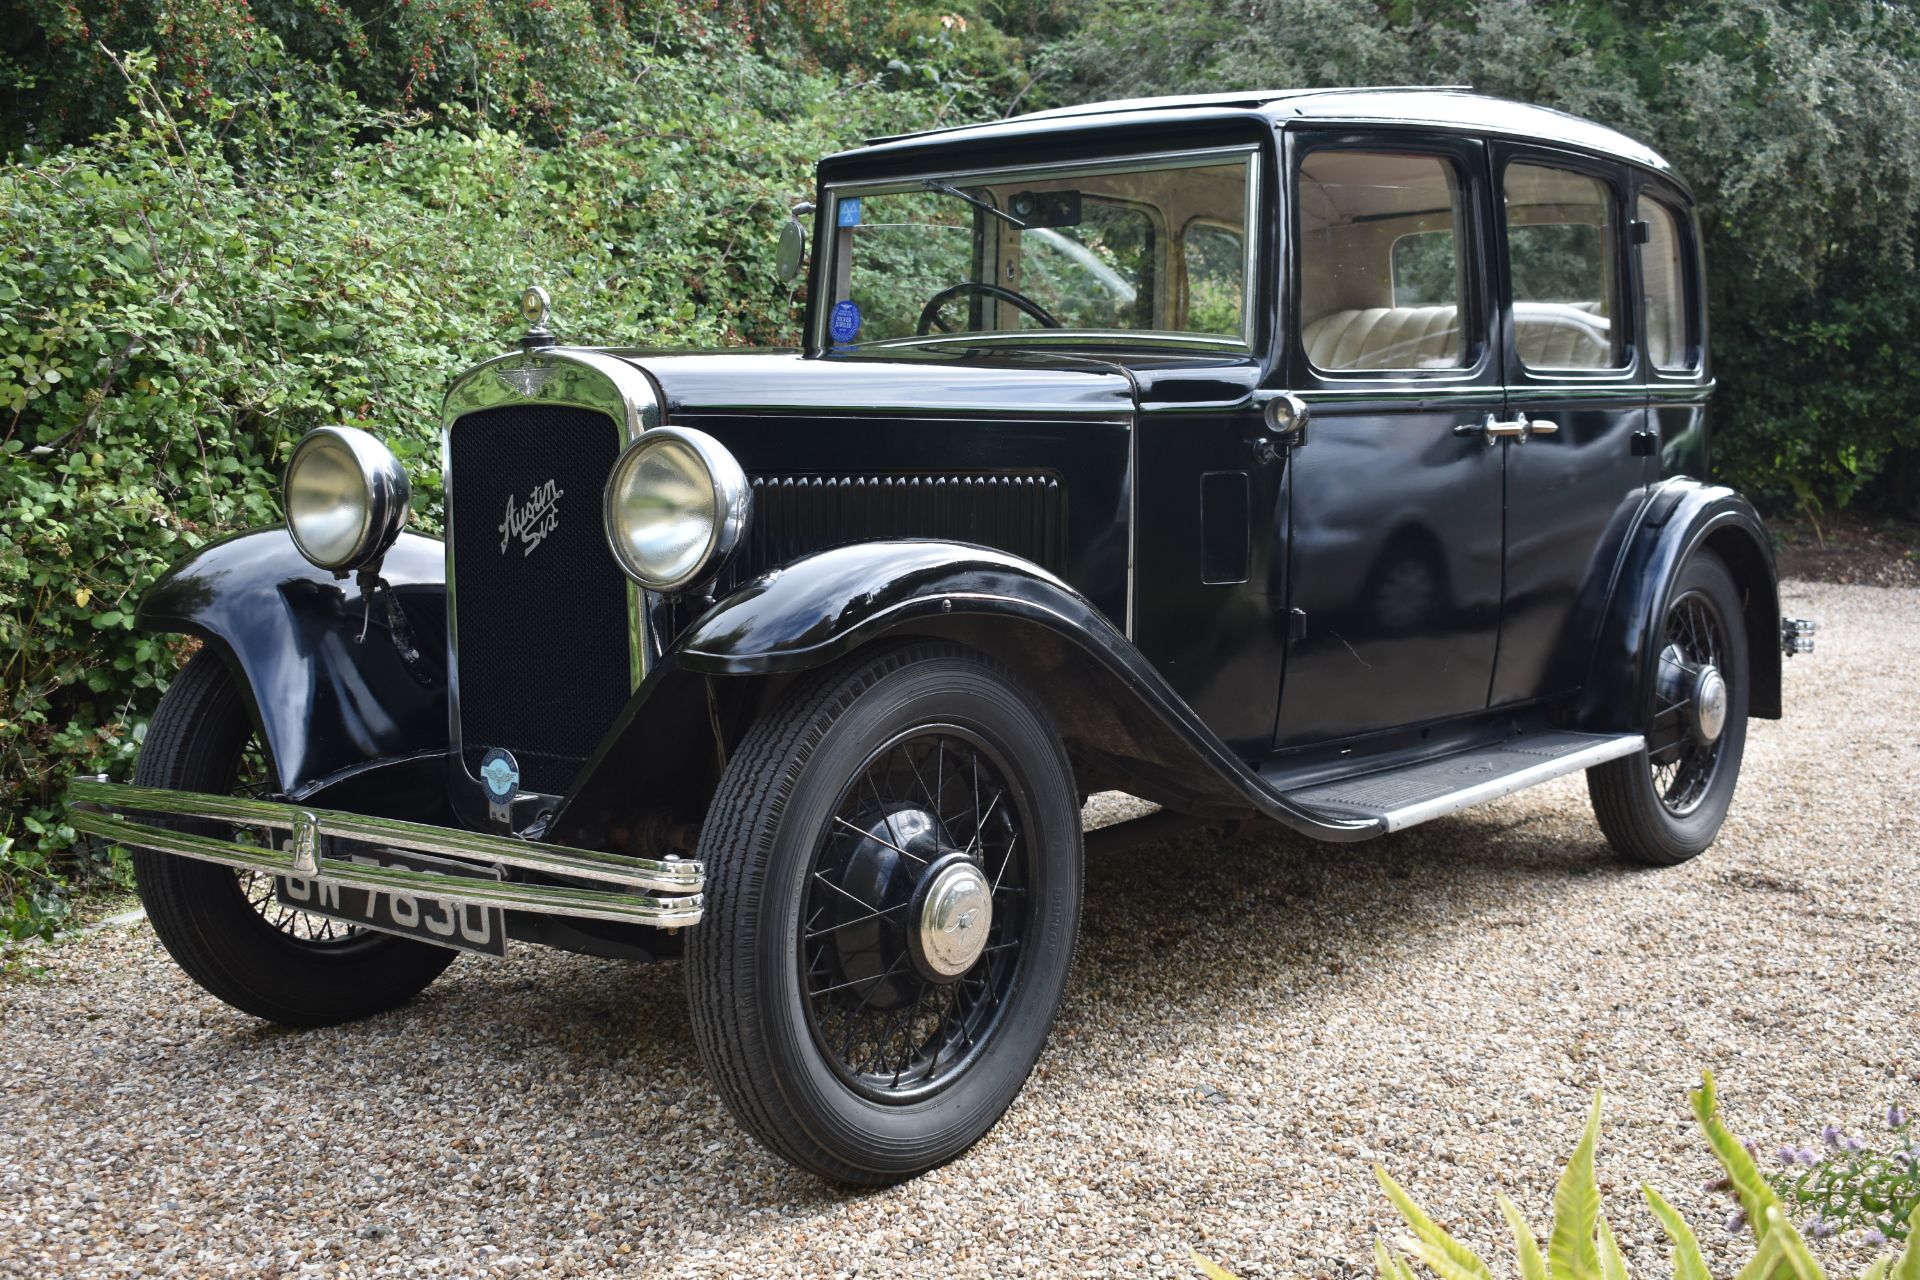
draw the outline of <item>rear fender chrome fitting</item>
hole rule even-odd
[[[69,784],[70,824],[77,830],[132,846],[224,865],[359,889],[443,898],[452,902],[542,914],[617,921],[672,929],[698,924],[703,912],[704,867],[698,860],[648,859],[397,820],[262,801],[111,783],[101,777],[80,777]],[[507,866],[595,884],[534,884],[364,864],[326,855],[328,839],[353,841],[401,852],[463,858],[484,867]],[[188,832],[133,819],[115,809],[289,832],[286,848],[270,847]]]
[[[1781,621],[1781,641],[1783,654],[1788,657],[1814,652],[1814,636],[1819,628],[1815,621],[1803,618],[1783,617]]]

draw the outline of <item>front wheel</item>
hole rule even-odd
[[[698,1046],[721,1095],[738,1120],[763,1143],[795,1164],[835,1181],[865,1184],[891,1183],[945,1163],[979,1139],[1009,1106],[1033,1068],[1058,1009],[1077,939],[1081,897],[1081,827],[1073,777],[1059,738],[1042,708],[1002,668],[968,650],[927,642],[860,655],[801,684],[747,733],[717,788],[699,843],[707,871],[707,912],[686,945],[689,1001]]]
[[[1610,844],[1626,860],[1650,865],[1673,865],[1696,856],[1713,842],[1731,805],[1743,753],[1748,709],[1749,673],[1747,642],[1738,588],[1720,558],[1704,551],[1685,564],[1674,582],[1661,635],[1650,705],[1645,710],[1647,750],[1590,769],[1587,774],[1592,808]]]
[[[274,876],[137,848],[132,855],[137,888],[155,933],[182,970],[208,992],[244,1012],[285,1025],[320,1027],[360,1018],[398,1006],[429,984],[455,958],[455,951],[363,929],[283,904],[276,897]],[[136,768],[135,781],[144,786],[225,796],[260,797],[272,786],[241,691],[215,653],[202,649],[180,671],[155,712]],[[253,833],[195,819],[164,819],[165,824],[229,840],[252,840]]]

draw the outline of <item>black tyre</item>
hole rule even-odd
[[[1597,819],[1610,844],[1624,859],[1648,865],[1673,865],[1698,855],[1715,840],[1732,801],[1744,747],[1749,695],[1748,648],[1739,592],[1724,564],[1709,552],[1691,558],[1676,577],[1664,622],[1650,706],[1645,709],[1647,750],[1588,770],[1589,793]]]
[[[770,1149],[822,1177],[849,1183],[885,1185],[951,1160],[986,1133],[1014,1099],[1033,1068],[1057,1012],[1077,941],[1081,901],[1081,826],[1074,779],[1056,731],[1042,708],[1000,667],[969,650],[927,643],[888,648],[853,658],[797,686],[745,736],[712,801],[699,845],[707,870],[707,913],[687,942],[687,982],[696,1041],[716,1086],[737,1119]]]
[[[331,1025],[383,1012],[404,1002],[435,980],[457,952],[352,926],[283,905],[275,899],[273,876],[136,848],[132,859],[139,894],[158,938],[184,972],[207,991],[241,1011],[293,1027]],[[150,726],[134,775],[140,785],[221,795],[264,796],[271,786],[242,693],[217,655],[203,649],[185,665],[164,696]],[[258,835],[193,819],[167,819],[180,828],[230,839],[258,839]]]

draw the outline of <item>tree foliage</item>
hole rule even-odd
[[[1668,157],[1700,197],[1708,250],[1712,342],[1721,388],[1716,400],[1716,470],[1765,501],[1820,509],[1868,496],[1908,504],[1920,495],[1920,381],[1909,372],[1920,302],[1913,241],[1920,208],[1920,10],[1876,0],[1646,0],[1488,1],[1472,6],[1438,0],[1195,0],[1172,7],[1148,0],[1104,0],[1041,60],[1057,91],[1077,100],[1178,91],[1359,84],[1458,84],[1595,118],[1651,143]]]

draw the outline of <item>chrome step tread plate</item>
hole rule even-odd
[[[1526,734],[1432,759],[1319,783],[1284,793],[1289,801],[1330,816],[1367,818],[1382,822],[1386,831],[1397,831],[1645,749],[1641,734],[1598,734],[1556,730]]]

